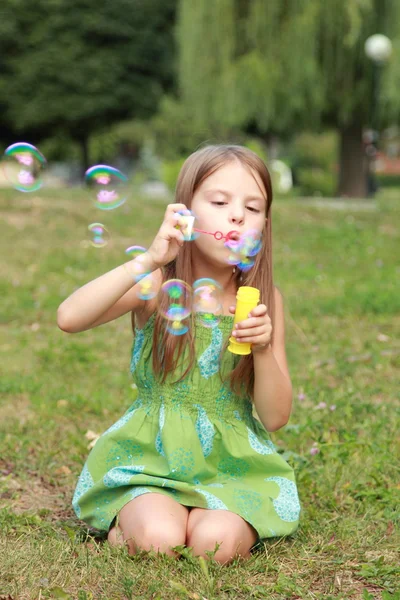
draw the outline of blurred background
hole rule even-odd
[[[396,0],[210,0],[119,0],[100,4],[92,0],[2,0],[0,8],[0,149],[2,153],[10,143],[25,141],[37,146],[49,162],[45,182],[50,186],[72,186],[81,185],[86,168],[99,163],[113,164],[153,194],[172,194],[181,162],[202,143],[231,141],[247,145],[266,159],[274,177],[277,195],[364,198],[373,196],[380,187],[400,185],[400,67],[397,58],[400,51],[400,3]],[[8,185],[2,176],[1,185]]]

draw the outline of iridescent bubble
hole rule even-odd
[[[157,294],[158,291],[155,279],[152,274],[149,274],[140,278],[138,286],[138,297],[143,300],[148,300],[154,298]]]
[[[242,233],[238,239],[229,239],[224,243],[225,247],[229,248],[231,252],[227,260],[230,265],[237,265],[241,271],[248,271],[254,266],[255,262],[254,258],[261,249],[262,245],[260,234],[257,230],[249,230]]]
[[[136,283],[150,273],[146,270],[145,266],[141,264],[141,260],[143,256],[147,249],[138,245],[134,245],[127,248],[125,252],[131,260],[137,259],[134,263],[130,265],[130,271],[132,274],[134,280]]]
[[[197,218],[192,211],[188,209],[184,209],[177,212],[176,215],[179,215],[179,223],[175,228],[180,228],[183,234],[185,241],[193,241],[199,237],[200,233],[193,230],[196,228],[197,230]]]
[[[193,285],[193,309],[199,318],[202,325],[211,328],[216,326],[220,321],[221,315],[223,311],[222,304],[223,293],[222,286],[215,280],[208,278],[201,278],[203,279],[196,280]]]
[[[158,299],[158,308],[161,315],[168,321],[167,326],[167,330],[174,335],[182,335],[188,331],[188,326],[184,321],[190,316],[192,308],[192,292],[190,286],[183,281],[178,279],[172,279],[163,283],[160,289]]]
[[[104,247],[108,242],[110,238],[110,234],[104,225],[100,223],[93,223],[88,226],[90,237],[89,241],[91,245],[97,248]]]
[[[94,202],[96,207],[102,210],[112,210],[122,205],[126,201],[128,193],[128,178],[117,169],[107,165],[97,165],[88,169],[85,174],[85,182],[94,191]]]
[[[13,186],[16,189],[23,192],[30,192],[37,191],[42,185],[42,174],[46,164],[46,159],[38,149],[34,146],[24,142],[20,142],[10,146],[5,150],[3,168],[4,173],[7,179]]]

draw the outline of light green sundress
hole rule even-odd
[[[221,350],[232,331],[233,316],[223,316],[217,327],[207,328],[195,317],[195,365],[181,382],[175,383],[177,376],[169,374],[166,384],[159,384],[152,371],[153,334],[155,313],[141,330],[136,327],[131,362],[131,369],[138,392],[137,398],[123,416],[102,434],[89,454],[78,481],[72,503],[76,516],[98,530],[108,531],[118,513],[125,504],[142,494],[156,492],[172,497],[184,506],[231,511],[239,515],[255,528],[260,539],[291,534],[297,529],[301,509],[293,469],[278,453],[267,431],[253,415],[250,399],[235,395],[221,377],[220,370],[224,373],[230,372],[240,358],[226,350],[220,359]]]

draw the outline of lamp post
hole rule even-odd
[[[390,39],[386,36],[382,34],[375,34],[367,38],[365,42],[364,48],[366,56],[373,62],[372,96],[370,122],[371,130],[371,139],[366,147],[367,161],[368,167],[367,171],[368,183],[367,187],[369,195],[374,195],[377,188],[376,180],[375,163],[377,151],[377,143],[379,136],[378,130],[379,122],[379,99],[381,74],[383,66],[389,58],[392,52],[392,44]]]

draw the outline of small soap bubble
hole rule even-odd
[[[4,155],[3,170],[7,179],[17,191],[28,192],[36,191],[42,187],[42,174],[46,164],[46,160],[42,153],[34,146],[24,142],[12,144],[6,149]]]
[[[221,315],[223,311],[222,306],[223,291],[221,285],[215,280],[208,278],[202,278],[195,281],[193,285],[193,309],[196,313],[202,325],[209,328],[215,327],[220,321]]]
[[[134,245],[127,248],[125,252],[131,260],[137,259],[134,264],[130,265],[130,270],[132,274],[134,281],[137,282],[149,274],[144,265],[141,264],[141,260],[147,249],[142,246]]]
[[[157,286],[154,278],[152,274],[148,274],[147,276],[141,277],[138,286],[138,297],[143,300],[148,300],[154,298],[157,294]]]
[[[99,223],[91,223],[88,227],[90,238],[89,236],[89,241],[92,246],[98,248],[104,247],[109,243],[110,235],[107,229],[103,224]]]
[[[117,169],[107,165],[97,165],[88,169],[85,174],[85,183],[93,190],[94,196],[94,203],[96,207],[102,210],[112,210],[124,204],[127,198],[128,192],[128,178],[121,172]]]
[[[178,279],[172,279],[163,283],[160,289],[158,299],[158,309],[161,315],[168,321],[166,330],[175,335],[182,335],[188,331],[188,326],[184,321],[190,316],[192,308],[192,292],[190,286],[183,281]]]
[[[175,227],[181,230],[185,241],[193,241],[199,237],[200,233],[193,230],[196,228],[197,230],[197,219],[193,212],[188,209],[184,209],[174,214],[180,215],[176,217],[177,221],[179,219],[178,223]]]

